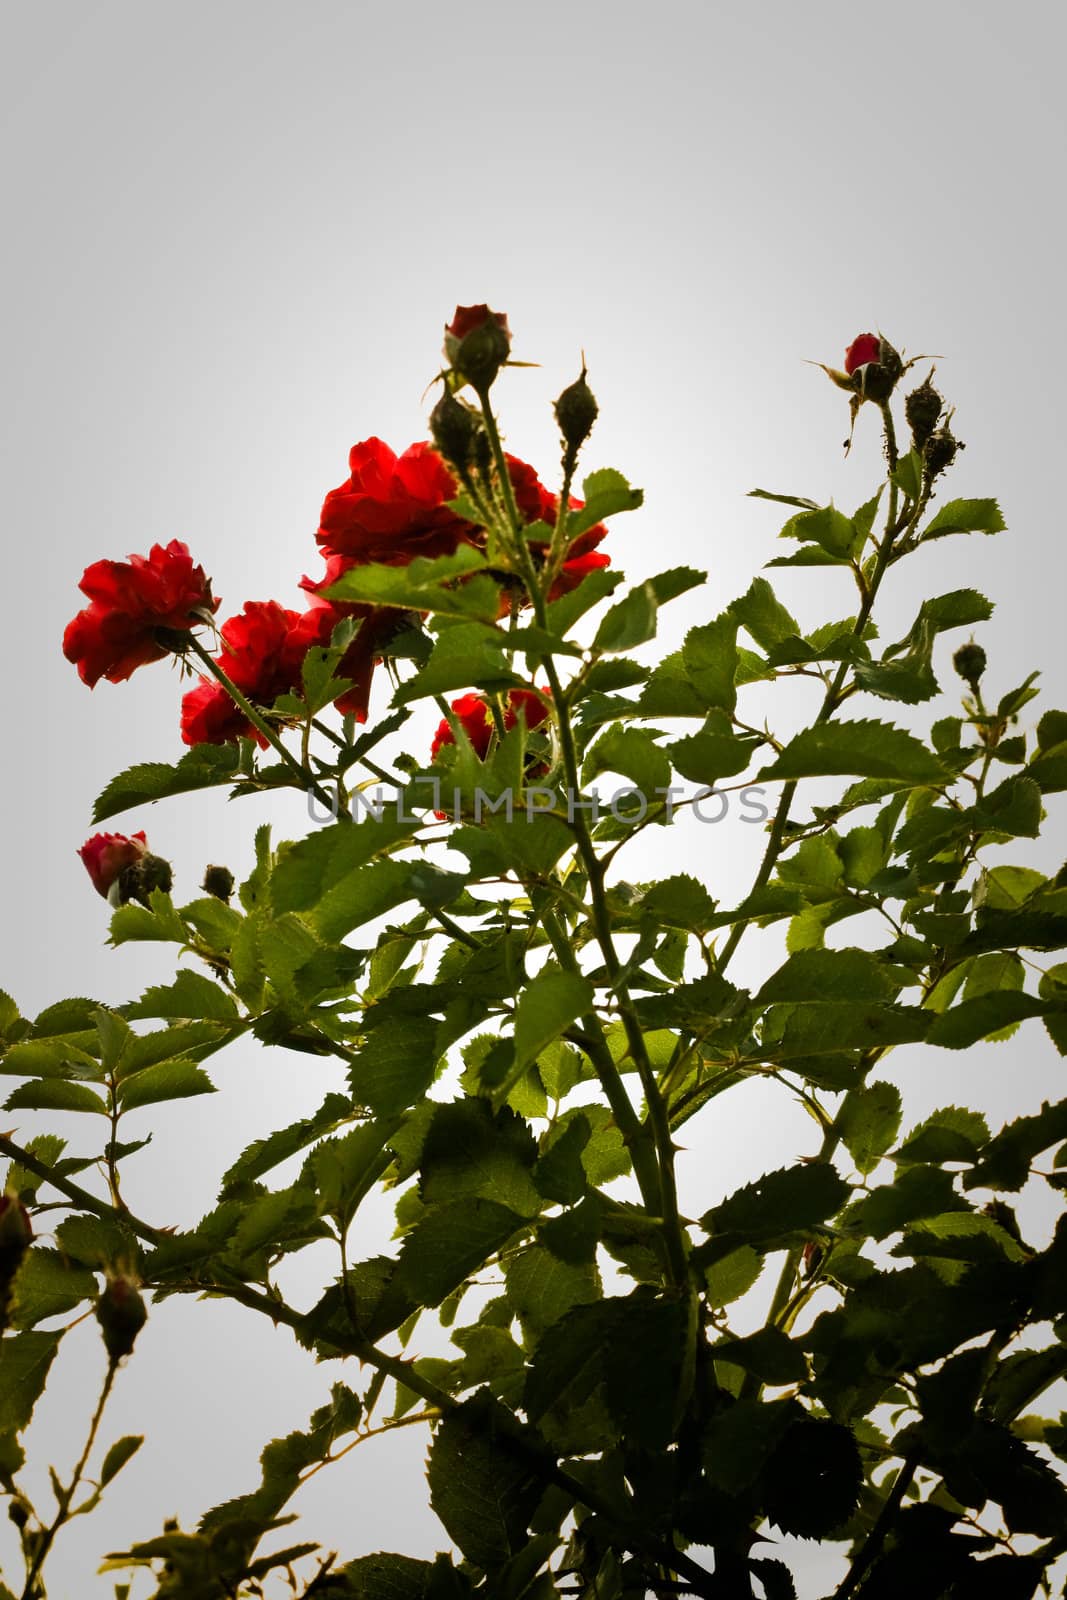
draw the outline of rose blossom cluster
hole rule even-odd
[[[79,584],[89,603],[66,627],[62,648],[86,684],[126,681],[137,668],[172,655],[197,656],[207,670],[181,701],[181,737],[187,745],[221,744],[249,736],[266,746],[261,718],[283,694],[301,694],[303,668],[309,649],[330,646],[337,625],[348,619],[358,625],[335,670],[337,709],[361,722],[367,719],[373,671],[393,639],[416,620],[409,611],[330,598],[332,589],[347,571],[368,563],[405,567],[417,558],[451,555],[461,546],[485,547],[486,531],[451,508],[461,489],[455,473],[433,444],[418,441],[398,456],[377,436],[351,448],[348,478],[325,496],[315,540],[325,563],[320,577],[303,577],[304,609],[291,609],[274,600],[250,601],[218,627],[218,653],[209,657],[195,632],[213,624],[219,602],[204,571],[179,539],[123,561],[98,561],[87,568]],[[445,331],[445,352],[454,385],[471,384],[482,396],[508,357],[510,334],[505,316],[480,305],[459,308]],[[80,852],[96,888],[104,895],[146,855],[143,835],[96,835]],[[556,525],[560,504],[528,463],[510,455],[504,457],[514,504],[524,522]],[[598,548],[607,530],[599,523],[575,537],[558,565],[548,598],[567,593],[611,559]],[[466,696],[454,708],[475,749],[484,757],[493,733],[486,706],[477,696]],[[543,701],[533,691],[516,691],[506,704],[505,725],[511,728],[520,712],[531,729],[549,714]],[[502,610],[529,600],[506,575]],[[535,567],[548,558],[549,539],[527,541]],[[453,737],[446,721],[434,739],[432,756]],[[583,502],[570,497],[569,509],[580,510]]]

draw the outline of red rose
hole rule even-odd
[[[350,454],[351,475],[348,481],[325,496],[317,538],[324,555],[345,557],[347,564],[364,561],[404,566],[418,556],[432,557],[453,553],[459,544],[471,542],[476,530],[448,509],[446,503],[457,495],[457,485],[441,458],[428,443],[415,443],[399,457],[379,439],[373,437],[354,446]]]
[[[79,586],[92,602],[68,624],[63,641],[64,656],[77,666],[82,680],[92,688],[102,676],[113,683],[125,680],[140,666],[165,657],[170,651],[158,640],[157,629],[188,633],[196,624],[207,621],[218,605],[202,567],[194,564],[186,544],[174,539],[167,546],[153,545],[147,557],[132,555],[128,562],[101,560],[86,568]]]
[[[868,332],[857,335],[846,351],[844,361],[844,371],[850,377],[862,366],[880,361],[882,341],[879,336]]]
[[[479,758],[484,760],[488,752],[494,730],[494,724],[489,706],[481,696],[471,693],[454,700],[451,707]],[[503,719],[506,730],[513,729],[520,713],[527,728],[532,730],[547,719],[549,712],[541,696],[530,690],[518,689],[509,693]],[[442,747],[455,743],[454,733],[448,719],[442,719],[431,744],[431,760],[435,759]]]
[[[88,872],[94,886],[101,896],[107,897],[112,886],[124,870],[141,860],[148,852],[145,832],[140,831],[130,837],[117,833],[99,833],[88,839],[77,852]]]
[[[291,631],[300,620],[300,614],[272,602],[246,602],[242,612],[222,624],[221,637],[227,648],[215,659],[245,697],[257,705],[270,706],[277,697],[299,684],[299,663],[290,642]],[[226,690],[212,679],[202,678],[199,685],[183,697],[181,731],[183,742],[192,745],[207,743],[219,744],[245,736],[254,736],[263,747],[264,741],[233,702]]]

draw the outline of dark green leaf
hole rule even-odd
[[[135,765],[112,779],[97,799],[93,808],[93,823],[100,823],[130,808],[174,795],[232,782],[238,775],[238,751],[234,745],[217,746],[206,744],[195,746],[174,765],[155,763]]]

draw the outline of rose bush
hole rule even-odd
[[[994,689],[996,658],[969,636],[993,606],[972,587],[926,597],[898,641],[878,608],[899,563],[947,537],[1004,528],[995,499],[943,496],[960,447],[931,373],[903,399],[909,446],[899,444],[893,396],[911,366],[881,335],[859,335],[831,379],[849,392],[850,416],[881,425],[886,478],[851,514],[805,496],[753,491],[786,509],[778,593],[763,575],[656,664],[645,659],[665,608],[706,579],[686,566],[625,582],[604,551],[607,520],[642,503],[621,473],[602,468],[571,487],[597,408],[584,373],[555,402],[563,449],[558,495],[505,449],[488,391],[511,351],[506,318],[483,305],[456,309],[428,443],[396,456],[375,438],[354,447],[349,482],[327,495],[317,534],[326,574],[302,581],[308,608],[253,601],[223,623],[215,655],[193,633],[216,606],[183,546],[88,570],[90,605],[64,643],[88,683],[171,654],[204,674],[183,699],[181,761],[131,765],[96,800],[94,823],[193,790],[224,788],[256,805],[288,786],[319,805],[306,837],[275,842],[262,821],[245,881],[216,861],[188,902],[139,834],[96,834],[80,851],[96,888],[112,900],[111,941],[176,952],[176,977],[119,1008],[73,998],[29,1018],[0,996],[0,1054],[10,1119],[72,1112],[85,1132],[0,1133],[9,1166],[0,1217],[0,1482],[21,1554],[23,1600],[45,1596],[52,1547],[137,1455],[139,1435],[97,1452],[98,1427],[114,1388],[176,1296],[230,1302],[282,1331],[325,1367],[329,1389],[306,1426],[268,1444],[247,1492],[109,1555],[124,1598],[138,1582],[185,1600],[539,1600],[694,1594],[713,1600],[795,1600],[790,1538],[821,1542],[837,1600],[1024,1600],[1051,1587],[1067,1549],[1067,1431],[1055,1388],[1067,1373],[1067,1101],[1050,1096],[997,1130],[974,1108],[947,1103],[915,1120],[904,1045],[926,1062],[1025,1030],[1067,1054],[1067,880],[1016,858],[1067,786],[1067,711],[1029,715],[1036,675]],[[220,1053],[251,1037],[261,1072],[290,1063],[309,1097],[293,1120],[236,1150],[196,1224],[180,1229],[130,1209],[122,1179],[145,1146],[124,1119],[212,1089]],[[384,1431],[426,1428],[429,1496],[451,1549],[433,1561],[363,1548],[341,1553],[291,1538],[287,1507],[307,1479]],[[751,881],[739,899],[683,870],[647,882],[633,845],[708,795],[748,785],[775,796]],[[72,1471],[25,1472],[21,1439],[63,1339],[94,1309],[106,1372]],[[777,1169],[751,1124],[751,1181],[723,1192],[721,1097],[754,1081],[803,1109],[812,1147]],[[818,620],[798,618],[811,570],[852,597]],[[374,1254],[361,1210],[372,1194],[395,1201],[396,1235]],[[598,810],[597,781],[624,779],[629,801]],[[961,698],[914,732],[954,671]],[[445,776],[455,783],[454,830],[435,826]],[[701,1118],[703,1170],[676,1160]],[[392,702],[374,711],[371,676],[385,659]],[[734,962],[743,939],[756,949],[746,983]]]

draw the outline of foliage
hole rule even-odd
[[[895,1045],[957,1051],[1028,1028],[1067,1048],[1067,872],[1050,877],[990,850],[1039,835],[1047,798],[1067,788],[1067,712],[1045,710],[1032,735],[1020,720],[1035,681],[987,698],[984,653],[956,654],[969,693],[923,737],[893,713],[935,701],[938,635],[982,623],[993,608],[971,588],[927,598],[905,638],[884,646],[874,621],[889,570],[936,538],[1004,526],[995,500],[942,498],[954,443],[940,411],[898,448],[893,387],[909,366],[871,334],[879,359],[832,377],[883,424],[887,480],[853,515],[800,497],[753,491],[788,508],[782,566],[834,568],[856,589],[855,615],[804,631],[764,576],[654,667],[629,653],[656,637],[659,611],[704,578],[675,568],[625,588],[600,552],[604,519],[641,502],[619,472],[597,472],[571,497],[589,390],[556,407],[564,434],[562,495],[536,494],[501,448],[489,389],[509,346],[506,320],[477,306],[457,316],[432,431],[453,477],[449,498],[418,506],[415,464],[394,494],[396,560],[345,559],[324,594],[338,614],[268,701],[230,682],[245,733],[196,746],[175,766],[135,764],[96,801],[96,820],[196,789],[303,788],[333,814],[295,842],[256,833],[256,868],[241,886],[178,904],[161,880],[114,878],[111,940],[172,944],[178,974],[119,1009],[73,998],[27,1020],[5,995],[0,1010],[7,1109],[81,1113],[81,1137],[0,1138],[10,1162],[0,1229],[0,1481],[23,1544],[26,1572],[0,1595],[44,1596],[47,1556],[65,1524],[136,1469],[136,1436],[98,1449],[100,1419],[147,1309],[174,1295],[223,1297],[282,1326],[339,1376],[306,1430],[266,1444],[258,1487],[109,1556],[120,1596],[146,1574],[159,1594],[201,1599],[267,1594],[273,1573],[300,1595],[405,1600],[694,1593],[723,1600],[796,1593],[777,1535],[838,1543],[850,1562],[837,1596],[1031,1596],[1067,1546],[1067,1428],[1044,1399],[1067,1371],[1067,1225],[1028,1243],[1008,1199],[1030,1181],[1065,1189],[1067,1100],[993,1130],[969,1107],[947,1105],[916,1125],[887,1071]],[[347,1085],[241,1154],[220,1179],[215,1207],[184,1233],[132,1215],[120,1194],[123,1164],[175,1098],[211,1095],[216,1055],[242,1038],[342,1062]],[[385,1427],[427,1427],[429,1497],[453,1550],[432,1562],[384,1553],[347,1558],[291,1537],[289,1503],[307,1477]],[[803,1102],[819,1130],[810,1158],[766,1172],[755,1140],[752,1180],[697,1217],[675,1179],[676,1131],[756,1075]],[[775,799],[756,879],[734,907],[691,875],[629,884],[615,866],[635,839],[714,790],[743,795],[758,785]],[[108,1343],[107,1381],[71,1478],[53,1475],[54,1511],[30,1504],[20,1441],[69,1328],[93,1305]],[[748,687],[814,678],[822,700],[808,725],[786,739],[747,721]],[[361,729],[346,708],[355,640],[374,622],[361,667],[386,657],[395,687],[391,714]],[[274,1278],[280,1261],[330,1240],[336,1268],[310,1311],[287,1303]],[[380,1188],[395,1192],[399,1242],[392,1254],[359,1259],[352,1223]],[[740,940],[765,927],[786,931],[786,957],[752,993],[729,975]],[[427,696],[446,718],[435,760],[380,748]],[[189,616],[152,642],[211,666]],[[428,1320],[449,1331],[450,1357],[416,1354]],[[605,773],[627,785],[597,812],[591,793]],[[516,715],[518,688],[539,716]],[[461,716],[441,697],[467,691]]]

